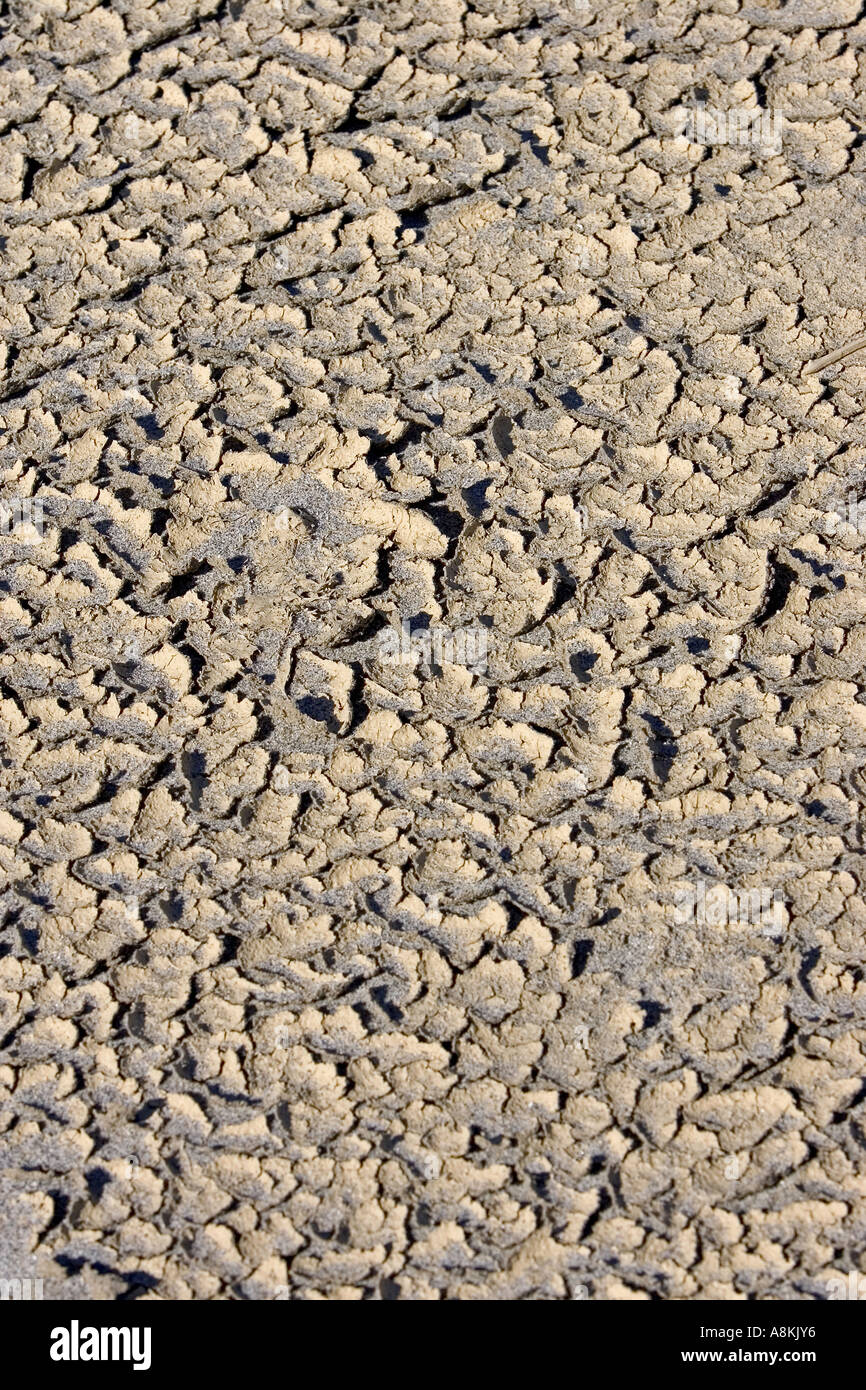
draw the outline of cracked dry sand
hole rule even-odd
[[[43,526],[12,525],[0,539],[0,720],[3,738],[0,1120],[5,1224],[0,1276],[39,1276],[54,1299],[814,1299],[865,1262],[866,1046],[860,813],[864,800],[866,355],[804,377],[803,365],[864,333],[866,28],[857,3],[529,3],[147,0],[10,0],[0,5],[0,317],[6,354],[0,405],[0,496]],[[690,143],[681,118],[697,104],[782,113],[781,148]],[[487,640],[486,662],[388,659],[382,633],[473,630]],[[776,895],[772,918],[680,910],[695,884]]]

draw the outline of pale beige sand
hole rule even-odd
[[[865,353],[808,375],[802,367],[864,334],[864,23],[854,0],[820,3],[386,3],[49,0],[10,6],[0,44],[0,321],[8,350],[0,406],[0,491],[15,525],[0,540],[0,720],[3,728],[0,1151],[10,1202],[0,1276],[43,1276],[47,1297],[192,1299],[817,1299],[859,1266],[866,1239],[862,830],[866,626]],[[753,111],[776,123],[768,139],[700,140],[688,122],[699,110]],[[401,663],[386,632],[434,632],[432,659]],[[456,634],[486,645],[486,661],[452,645]]]

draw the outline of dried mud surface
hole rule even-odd
[[[0,537],[0,722],[3,738],[0,1121],[5,1223],[1,1275],[44,1277],[47,1297],[203,1299],[814,1299],[863,1261],[866,1225],[862,859],[866,528],[827,521],[864,484],[864,354],[807,378],[802,363],[864,332],[865,24],[856,3],[699,3],[404,2],[0,3],[0,321],[6,353],[0,404],[1,497],[42,499],[43,537]],[[383,660],[382,631],[401,622],[486,630],[487,668]],[[781,150],[689,143],[680,114],[696,102],[784,112]],[[773,891],[784,904],[782,926],[680,920],[671,905],[694,881]]]

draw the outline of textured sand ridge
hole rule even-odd
[[[804,376],[803,366],[866,332],[866,26],[857,3],[456,1],[402,3],[14,0],[0,6],[0,503],[1,736],[0,1153],[4,1215],[0,1277],[42,1277],[46,1297],[200,1299],[825,1299],[859,1272],[866,1241],[866,999],[860,813],[865,796],[866,351]]]

